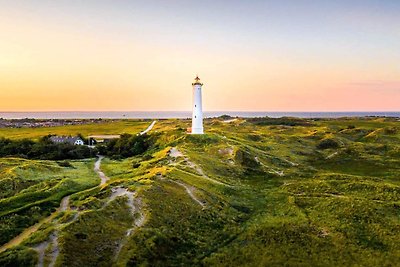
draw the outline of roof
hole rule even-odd
[[[90,136],[89,137],[89,138],[96,139],[118,139],[122,136],[118,135],[92,135]]]
[[[64,136],[51,136],[50,139],[52,142],[57,143],[66,143],[75,144],[77,140],[78,141],[83,141],[80,137]]]
[[[200,86],[204,85],[202,84],[199,77],[197,75],[196,78],[195,78],[193,83],[191,84],[194,85],[202,85]]]

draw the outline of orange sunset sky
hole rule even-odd
[[[164,111],[191,110],[191,82],[197,73],[204,83],[203,98],[204,110],[267,111],[400,111],[400,1],[256,1],[152,1],[81,1],[73,0],[48,1],[0,1],[0,111]]]

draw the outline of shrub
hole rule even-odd
[[[328,139],[324,139],[320,141],[317,145],[318,150],[319,149],[323,149],[338,148],[340,146],[338,142],[336,140],[329,138]]]
[[[12,267],[13,266],[33,266],[36,264],[36,260],[37,256],[35,251],[31,249],[24,249],[20,247],[17,247],[17,248],[6,252],[1,254],[0,259],[0,266],[4,266],[4,267],[8,266]]]
[[[137,168],[139,168],[141,164],[139,163],[134,163],[133,162],[132,167],[136,169]]]
[[[251,118],[247,119],[247,121],[256,125],[264,126],[267,125],[276,125],[295,126],[312,126],[313,124],[308,120],[299,118],[287,117],[277,118],[261,117],[259,118]]]
[[[235,161],[241,164],[241,165],[249,170],[252,170],[257,169],[260,167],[260,163],[256,160],[254,156],[253,156],[248,152],[240,149],[236,151],[235,156]]]
[[[123,134],[120,139],[114,139],[110,141],[107,145],[99,150],[105,154],[114,158],[124,158],[138,155],[142,154],[147,151],[150,147],[154,143],[150,135],[137,135]]]
[[[45,136],[36,142],[27,139],[19,140],[12,140],[4,138],[0,138],[0,156],[15,156],[33,159],[59,160],[70,159],[79,159],[88,158],[92,156],[93,154],[91,149],[85,146],[78,146],[71,144],[66,143],[58,144],[54,143],[50,140],[50,136]]]
[[[393,135],[397,133],[398,132],[396,127],[388,127],[384,128],[384,133],[388,135]]]
[[[58,165],[62,167],[66,167],[71,168],[74,166],[68,161],[61,161],[57,162]]]

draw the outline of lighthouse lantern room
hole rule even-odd
[[[197,75],[192,85],[193,89],[193,97],[192,118],[192,134],[202,134],[204,133],[203,128],[203,122],[202,101],[202,84],[199,77]]]

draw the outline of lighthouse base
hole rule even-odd
[[[204,132],[203,128],[192,128],[192,130],[191,134],[204,134]]]

